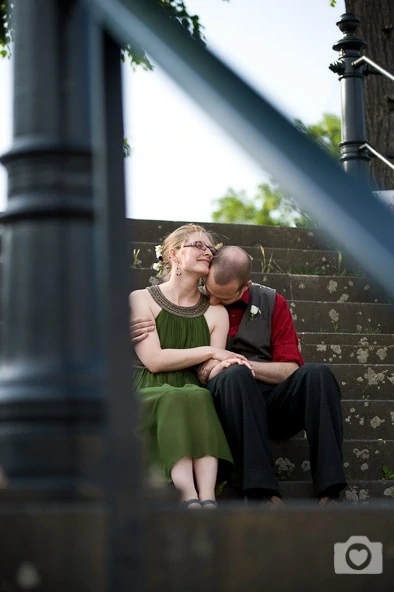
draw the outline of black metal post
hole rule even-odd
[[[99,280],[100,310],[105,376],[105,389],[108,394],[107,449],[107,466],[108,532],[107,543],[109,554],[109,591],[114,592],[137,592],[142,589],[141,576],[142,551],[141,523],[143,508],[140,447],[137,437],[138,423],[137,403],[132,391],[133,374],[132,365],[132,351],[129,333],[129,318],[128,295],[129,289],[126,209],[124,179],[122,91],[120,47],[109,35],[98,26],[92,26],[92,120],[94,155],[94,189],[97,207],[97,273]]]
[[[89,16],[83,4],[76,0],[36,0],[15,3],[14,130],[13,148],[3,158],[9,177],[9,201],[1,220],[5,227],[2,238],[3,263],[3,316],[0,379],[0,461],[8,484],[1,492],[0,574],[7,589],[34,589],[32,582],[43,592],[94,590],[100,592],[106,589],[104,470],[104,417],[103,368],[98,319],[97,271],[94,264],[96,248],[92,175],[89,54]]]
[[[339,75],[339,79],[341,83],[341,102],[342,106],[341,123],[341,139],[340,148],[341,154],[340,159],[346,172],[363,179],[369,179],[369,172],[368,168],[369,156],[366,151],[360,151],[360,147],[366,142],[366,136],[364,106],[364,68],[355,66],[354,62],[362,55],[362,50],[367,46],[364,41],[356,37],[355,33],[360,20],[352,14],[344,13],[336,24],[343,34],[343,38],[333,45],[334,50],[340,52],[340,57],[339,61],[330,65],[330,69]]]

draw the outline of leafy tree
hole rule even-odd
[[[312,225],[312,221],[295,206],[291,199],[285,197],[280,188],[273,180],[268,183],[259,184],[253,197],[249,198],[244,190],[236,192],[233,188],[229,188],[224,196],[216,201],[217,209],[212,213],[213,222],[256,224],[261,225],[290,226],[307,226]]]
[[[302,131],[306,133],[322,147],[327,150],[330,155],[335,158],[339,158],[340,154],[339,146],[341,139],[341,123],[339,117],[333,114],[325,113],[317,124],[306,125],[300,120],[296,119],[295,122],[296,126]]]
[[[237,192],[233,188],[229,188],[224,196],[215,201],[216,208],[212,215],[213,222],[238,223],[284,226],[315,226],[311,218],[299,209],[291,198],[284,195],[280,187],[273,179],[267,183],[258,185],[255,195],[250,199],[243,190]],[[318,123],[311,125],[305,125],[299,119],[295,122],[298,128],[306,133],[331,155],[334,159],[339,157],[339,144],[341,137],[339,117],[332,114],[324,114]]]

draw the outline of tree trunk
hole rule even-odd
[[[357,36],[367,42],[365,54],[376,63],[387,70],[394,71],[394,0],[345,0],[346,12],[352,13],[362,20],[356,32]],[[391,156],[390,162],[394,163],[394,83],[385,76],[370,74],[365,79],[365,105],[367,138],[369,143],[382,154]],[[393,170],[376,158],[371,158],[371,172],[376,181],[379,189],[394,189],[394,174]]]

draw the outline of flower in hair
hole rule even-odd
[[[162,249],[163,251],[162,245],[156,245],[155,248],[155,254],[158,261],[154,263],[153,263],[152,267],[160,276],[163,272],[163,266]]]

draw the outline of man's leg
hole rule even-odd
[[[279,496],[279,488],[273,463],[271,451],[271,444],[268,433],[266,407],[263,393],[264,389],[270,391],[271,387],[263,384],[254,379],[249,369],[244,366],[234,365],[224,370],[207,384],[207,388],[212,392],[216,408],[235,460],[236,464],[241,464],[243,471],[243,491],[249,497],[270,497],[274,495]]]
[[[322,364],[305,364],[288,378],[273,389],[266,401],[268,422],[270,429],[270,437],[275,440],[287,439],[297,434],[300,430],[305,429],[310,447],[310,461],[312,477],[318,497],[328,496],[335,497],[346,485],[346,480],[343,469],[342,446],[343,435],[341,405],[341,394],[337,381],[328,367]]]

